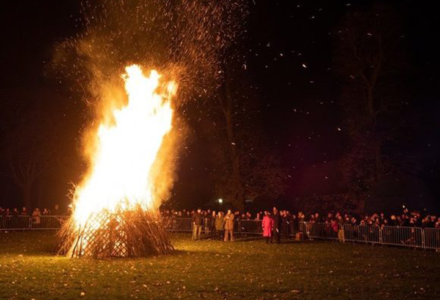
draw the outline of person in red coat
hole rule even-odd
[[[269,240],[271,240],[272,232],[273,227],[274,223],[273,219],[271,217],[269,212],[265,210],[265,214],[262,221],[263,237],[267,238],[266,239],[266,243],[269,243]]]

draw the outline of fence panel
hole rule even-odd
[[[166,225],[168,230],[172,232],[192,232],[192,219],[190,218],[171,218],[167,220]]]
[[[60,229],[61,227],[62,220],[66,218],[63,216],[46,215],[42,215],[42,216],[36,218],[32,218],[32,222],[31,226],[32,230],[53,230]]]
[[[3,216],[1,217],[0,218],[0,230],[28,230],[30,227],[30,217],[28,216]]]
[[[0,231],[7,231],[30,230],[55,230],[60,229],[62,221],[68,217],[64,216],[44,215],[39,217],[35,218],[28,216],[14,216],[0,217]]]
[[[308,223],[303,221],[299,221],[298,224],[298,229],[297,227],[298,232],[302,233],[304,237],[307,237],[308,233]]]
[[[235,224],[237,228],[239,228],[238,232],[244,233],[247,234],[262,234],[262,222],[258,220],[241,220]]]
[[[307,223],[306,228],[307,235],[312,238],[323,239],[338,239],[338,230],[336,231],[332,228],[331,224],[327,223]]]
[[[380,243],[381,239],[381,229],[379,226],[373,225],[358,225],[360,226],[355,226],[356,228],[356,241],[360,242],[371,243]]]
[[[382,243],[384,244],[393,245],[415,247],[423,247],[424,243],[423,236],[423,232],[421,228],[413,227],[383,226],[383,239]]]
[[[440,250],[440,229],[432,228],[425,228],[423,234],[424,232],[424,239],[423,237],[424,244],[424,248],[431,249],[435,249]]]
[[[354,226],[350,224],[344,224],[343,228],[344,234],[344,240],[347,241],[353,241],[351,242],[357,241],[358,233],[357,226]]]

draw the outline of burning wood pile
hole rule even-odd
[[[173,149],[172,136],[173,110],[171,106],[171,100],[176,91],[176,85],[172,82],[161,84],[159,74],[152,70],[149,77],[145,76],[139,66],[134,65],[126,68],[126,73],[122,77],[125,82],[125,90],[124,101],[118,101],[126,104],[122,108],[104,107],[99,127],[92,130],[87,136],[85,152],[89,161],[90,169],[82,183],[75,189],[73,197],[73,214],[60,231],[61,243],[59,253],[74,257],[93,257],[97,258],[120,257],[139,257],[147,255],[169,253],[173,248],[168,238],[157,209],[159,205],[158,201],[168,189],[171,183],[169,167]],[[118,99],[109,99],[108,102],[114,105]],[[109,94],[121,96],[121,91]]]
[[[75,227],[70,224],[65,225],[60,233],[63,242],[60,249],[60,253],[72,257],[89,257],[98,258],[121,257],[142,257],[154,254],[166,254],[173,250],[159,214],[145,211],[141,209],[133,211],[119,211],[115,213],[107,211],[103,211],[93,214],[85,224],[76,231],[71,230]]]

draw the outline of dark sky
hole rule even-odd
[[[250,0],[250,13],[246,27],[245,41],[246,69],[252,85],[257,91],[263,107],[261,117],[264,121],[266,134],[283,161],[290,168],[293,179],[299,180],[304,170],[318,164],[339,159],[345,144],[338,100],[341,86],[333,71],[333,45],[331,33],[338,25],[343,15],[351,10],[360,9],[375,1],[273,0]],[[52,79],[44,75],[45,66],[52,58],[54,44],[83,30],[77,21],[80,7],[78,0],[15,0],[0,2],[0,26],[1,30],[0,53],[0,97],[17,97],[24,92],[31,94],[35,90],[55,88]],[[438,159],[440,153],[438,113],[440,108],[438,87],[439,53],[436,26],[440,16],[431,1],[402,0],[398,1],[378,1],[392,4],[404,20],[404,32],[407,37],[409,57],[414,76],[411,86],[411,107],[420,125],[411,145],[413,155],[423,157],[418,175],[434,195],[439,196],[440,191],[437,187],[440,171]],[[205,148],[196,142],[187,148],[186,160],[181,162],[178,182],[175,189],[176,195],[183,203],[202,203],[213,197],[211,183],[206,182],[207,153]],[[65,99],[53,105],[65,111],[71,127],[69,140],[73,149],[77,148],[78,136],[83,120],[81,113],[83,107],[73,99]],[[63,172],[62,181],[54,184],[55,193],[42,193],[52,198],[42,204],[52,205],[67,194],[68,181],[76,181],[83,166],[79,165],[77,171]],[[0,188],[0,205],[10,206],[18,202],[19,196],[10,186],[12,182],[5,177]],[[288,196],[294,197],[295,193],[291,191]],[[290,182],[291,187],[295,187],[295,182]],[[181,200],[191,198],[199,200]]]

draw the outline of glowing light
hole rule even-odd
[[[140,208],[147,210],[155,206],[155,177],[158,173],[152,171],[164,138],[172,128],[173,111],[171,105],[171,99],[176,91],[176,86],[172,81],[164,86],[160,82],[160,76],[155,70],[151,71],[148,77],[144,75],[141,68],[135,64],[126,68],[126,73],[122,77],[125,82],[125,90],[128,97],[128,104],[121,109],[112,111],[112,121],[101,123],[94,137],[90,152],[90,170],[83,183],[79,185],[74,194],[74,218],[78,226],[84,225],[92,214],[105,210],[110,212]]]

